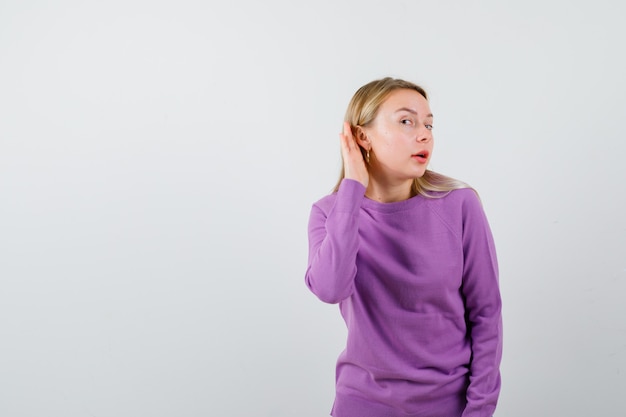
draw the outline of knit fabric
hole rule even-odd
[[[433,199],[419,196],[395,203],[379,203],[365,197],[365,187],[357,181],[344,179],[338,190],[313,204],[309,221],[309,259],[305,279],[307,285],[318,298],[327,303],[338,303],[348,329],[346,348],[339,356],[336,367],[336,398],[330,415],[337,417],[491,417],[495,409],[500,389],[500,366],[502,343],[501,309],[496,252],[488,221],[476,193],[470,189],[455,190],[440,198]]]

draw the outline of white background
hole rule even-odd
[[[626,204],[625,200],[626,82],[624,7],[618,0],[504,2],[371,0],[290,2],[286,1],[31,1],[1,0],[0,5],[0,415],[4,417],[249,416],[318,417],[328,415],[334,395],[334,363],[344,344],[345,330],[336,306],[320,302],[304,287],[307,247],[306,227],[311,204],[332,190],[340,167],[338,135],[349,98],[360,85],[387,75],[415,81],[429,91],[435,119],[436,148],[431,168],[466,181],[479,190],[490,220],[500,259],[505,331],[503,386],[497,416],[626,417]]]

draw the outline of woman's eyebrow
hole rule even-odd
[[[396,112],[406,111],[415,115],[418,115],[417,111],[407,107],[403,107],[396,110]],[[428,117],[433,118],[433,114],[431,113],[430,113],[425,116]]]

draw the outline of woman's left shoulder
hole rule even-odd
[[[454,217],[460,216],[465,217],[467,214],[471,216],[483,212],[483,207],[480,198],[476,190],[468,187],[469,188],[461,188],[450,191],[443,196],[439,198],[434,199],[432,208],[442,213],[446,213]]]
[[[468,187],[464,188],[455,189],[446,193],[438,199],[442,203],[446,205],[454,205],[461,204],[459,205],[474,204],[480,204],[480,199],[477,191],[473,188]]]

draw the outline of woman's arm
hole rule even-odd
[[[359,182],[344,178],[339,188],[332,208],[326,214],[319,206],[314,205],[311,211],[308,228],[309,242],[309,257],[305,280],[307,285],[311,290],[321,300],[328,303],[338,303],[352,294],[356,272],[356,258],[359,244],[358,229],[358,222],[360,206],[366,188]]]
[[[467,405],[462,417],[491,417],[496,407],[500,389],[500,364],[502,352],[502,321],[497,258],[491,230],[481,204],[477,196],[471,194],[472,198],[465,200],[463,210],[463,234],[464,272],[462,290],[465,299],[466,313],[472,349],[472,358],[470,366],[470,382],[467,392]]]
[[[338,303],[352,294],[356,272],[356,259],[358,248],[358,223],[359,211],[369,179],[369,174],[359,146],[353,137],[350,123],[344,122],[343,132],[339,134],[343,161],[344,177],[337,192],[333,207],[326,213],[317,205],[312,206],[308,227],[309,239],[309,260],[305,279],[308,286],[323,302]]]

